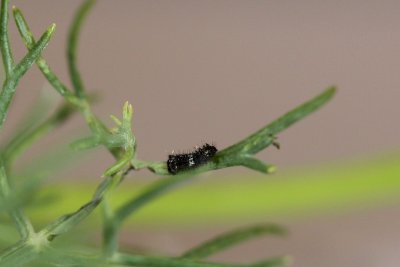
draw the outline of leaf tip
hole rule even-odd
[[[278,168],[274,165],[270,165],[272,166],[267,166],[266,171],[268,173],[275,173],[277,169]]]
[[[329,87],[325,90],[325,92],[324,93],[330,97],[334,96],[336,94],[337,90],[337,86],[333,85]]]
[[[283,265],[287,266],[292,265],[294,261],[292,256],[287,255],[283,257],[282,261]]]

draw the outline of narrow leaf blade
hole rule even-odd
[[[276,120],[239,142],[223,150],[216,155],[221,155],[233,153],[238,151],[242,151],[249,154],[254,154],[258,152],[268,146],[272,144],[275,140],[275,135],[284,130],[290,126],[318,109],[328,102],[334,95],[336,91],[336,87],[331,87],[326,90],[322,93],[314,98],[308,101],[289,112],[285,114]]]
[[[182,258],[201,259],[212,255],[226,249],[230,247],[251,239],[259,237],[263,235],[274,235],[281,236],[286,234],[286,230],[282,227],[274,224],[267,224],[263,225],[258,225],[241,229],[235,230],[216,237],[203,244],[188,251],[182,255]]]

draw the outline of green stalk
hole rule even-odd
[[[2,56],[6,77],[7,78],[10,76],[14,65],[14,61],[10,45],[8,33],[8,12],[9,0],[2,0],[1,2],[0,19],[0,49]]]
[[[28,238],[34,234],[34,230],[32,225],[29,219],[25,215],[19,207],[13,207],[13,209],[8,211],[9,215],[13,220],[22,239],[24,240]],[[0,161],[0,199],[3,203],[11,200],[13,191],[8,180],[3,161]]]
[[[113,264],[128,266],[158,267],[265,267],[280,266],[287,265],[290,260],[286,257],[278,257],[255,263],[251,264],[246,264],[238,265],[240,264],[217,263],[205,262],[183,259],[155,256],[146,256],[142,255],[126,254],[118,253],[108,261]]]
[[[8,170],[17,157],[30,145],[52,130],[56,127],[61,124],[65,121],[72,115],[75,110],[71,106],[70,104],[66,104],[57,109],[54,115],[49,118],[42,123],[36,126],[32,130],[25,131],[20,134],[15,136],[6,146],[3,150],[3,156],[5,161],[6,169]]]
[[[69,89],[65,86],[51,70],[46,61],[41,56],[37,59],[36,63],[41,71],[46,77],[50,84],[63,96],[70,102],[73,101],[73,95]],[[15,22],[17,26],[19,32],[26,46],[29,50],[33,49],[36,42],[28,25],[21,11],[17,7],[13,7],[13,13]]]
[[[242,243],[247,240],[260,237],[265,234],[282,236],[282,235],[286,234],[286,230],[278,225],[270,224],[266,224],[264,225],[258,225],[232,231],[216,237],[188,251],[183,254],[181,258],[192,259],[201,259],[212,255],[218,252],[226,249],[237,244]]]
[[[3,125],[12,99],[15,93],[16,87],[18,83],[21,78],[31,66],[39,57],[44,48],[46,47],[55,29],[55,24],[52,24],[46,32],[42,36],[40,39],[27,54],[21,61],[21,62],[14,67],[9,76],[4,82],[3,89],[0,94],[0,130]]]
[[[72,84],[77,96],[80,98],[85,98],[85,92],[83,82],[77,66],[77,49],[80,31],[82,27],[81,27],[86,17],[93,6],[96,0],[86,0],[80,7],[77,12],[74,18],[69,32],[68,39],[67,43],[68,43],[67,49],[68,67]]]

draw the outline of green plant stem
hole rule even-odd
[[[48,244],[54,240],[57,237],[68,232],[83,220],[89,216],[93,211],[102,201],[107,192],[113,189],[121,180],[126,170],[119,172],[113,177],[106,177],[98,186],[91,200],[82,206],[76,211],[72,213],[64,215],[48,225],[36,234],[10,247],[0,254],[0,266],[6,265],[7,266],[15,266],[11,263],[18,261],[18,258],[23,258],[22,262],[28,262],[38,257],[38,253],[48,248]]]
[[[42,123],[38,125],[32,129],[15,136],[15,138],[11,140],[3,150],[3,155],[5,162],[6,169],[9,170],[11,165],[14,161],[27,147],[58,126],[64,122],[72,115],[75,110],[71,105],[67,103],[58,108],[54,114],[49,118]]]
[[[77,48],[79,36],[82,24],[95,2],[95,0],[86,0],[80,7],[77,12],[74,18],[69,32],[68,39],[67,54],[69,71],[72,83],[77,96],[80,98],[85,98],[85,92],[83,82],[80,74],[77,67]]]
[[[232,231],[216,237],[184,253],[181,258],[192,259],[201,259],[207,257],[232,246],[247,240],[258,237],[265,234],[282,236],[282,235],[286,234],[286,230],[278,225],[272,224],[265,224],[263,225],[258,225]]]
[[[19,207],[13,207],[13,209],[9,210],[9,215],[13,220],[22,239],[24,240],[28,238],[34,234],[34,229],[30,221],[25,215]],[[6,171],[4,166],[3,161],[0,161],[0,194],[1,198],[0,198],[2,202],[11,201],[12,192],[10,184],[7,177]]]
[[[179,175],[171,176],[165,179],[158,181],[153,184],[146,190],[138,196],[131,199],[124,204],[116,210],[115,215],[115,219],[119,224],[123,222],[126,218],[135,212],[146,204],[150,201],[160,196],[181,183],[190,179],[192,179],[196,176],[191,172],[190,174],[183,174]]]
[[[112,257],[116,251],[118,251],[118,225],[114,218],[115,217],[114,212],[110,206],[109,201],[107,196],[105,196],[102,206],[103,206],[103,252],[106,257]]]
[[[14,61],[12,53],[10,46],[8,34],[8,8],[9,0],[2,0],[1,2],[0,19],[0,49],[2,56],[2,58],[6,75],[7,79],[11,74],[14,65]]]
[[[77,15],[74,20],[70,32],[68,50],[68,63],[71,77],[75,90],[79,97],[79,100],[70,94],[70,90],[66,87],[52,71],[46,62],[45,59],[41,58],[36,62],[40,70],[54,88],[70,103],[80,110],[93,134],[102,134],[109,131],[104,125],[93,113],[83,91],[84,89],[82,82],[76,63],[76,51],[80,25],[82,24],[85,17],[88,12],[93,5],[95,1],[86,1],[80,8]],[[14,17],[21,36],[22,37],[27,48],[30,49],[35,45],[35,40],[21,11],[17,8],[13,8]],[[104,248],[106,254],[112,254],[115,250],[117,246],[117,239],[115,233],[116,230],[112,221],[107,220],[103,230],[105,243]],[[121,151],[117,148],[108,148],[117,160],[122,156]],[[107,198],[103,198],[102,194],[98,201],[105,201],[105,205],[107,206]],[[93,205],[88,206],[92,207]]]
[[[336,94],[336,87],[330,87],[320,94],[283,115],[269,124],[235,144],[218,153],[221,156],[225,154],[242,154],[243,156],[252,155],[264,149],[275,141],[276,135],[300,120],[314,112],[325,104]]]
[[[0,265],[3,267],[7,267],[24,266],[24,264],[29,262],[36,258],[38,255],[38,253],[32,245],[26,240],[19,242],[3,251],[0,255]]]
[[[49,82],[61,95],[65,97],[67,101],[73,101],[73,95],[69,89],[62,83],[60,81],[54,74],[46,62],[43,57],[39,57],[36,62],[39,68],[46,77]],[[36,42],[28,25],[24,17],[19,9],[14,6],[13,9],[14,20],[15,20],[18,30],[27,48],[30,50],[32,49]]]
[[[31,66],[38,58],[43,50],[47,45],[55,29],[55,24],[53,24],[42,36],[39,40],[21,61],[21,62],[14,67],[8,78],[4,81],[3,88],[0,94],[0,130],[4,123],[8,110],[10,104],[13,97],[15,93],[16,87],[18,83],[21,78]]]
[[[47,63],[44,58],[39,58],[36,63],[44,76],[55,89],[58,92],[64,97],[66,101],[76,108],[81,112],[93,134],[102,134],[110,132],[105,125],[97,118],[91,110],[89,103],[84,93],[81,98],[77,98],[75,95],[74,96],[65,84],[56,76]],[[21,36],[26,46],[30,50],[36,44],[34,38],[24,17],[20,9],[14,7],[13,10],[14,17]],[[121,155],[121,151],[117,148],[111,148],[110,151],[113,155],[113,156],[117,158]],[[77,35],[80,31],[72,31]],[[76,63],[75,61],[68,63],[71,65]],[[72,67],[77,70],[76,66]],[[77,47],[72,45],[71,47]]]
[[[129,266],[164,267],[227,267],[240,266],[238,265],[225,264],[211,263],[206,263],[189,260],[176,259],[172,258],[164,257],[147,256],[127,254],[118,253],[108,262],[115,264]]]
[[[75,212],[63,216],[43,229],[32,239],[27,240],[28,244],[34,240],[35,247],[46,248],[41,245],[51,241],[56,237],[69,231],[89,215],[103,201],[105,222],[103,231],[105,255],[111,258],[111,263],[120,264],[150,266],[233,266],[223,264],[203,263],[185,259],[176,259],[135,255],[116,254],[118,247],[118,230],[125,219],[130,215],[153,199],[161,195],[182,182],[187,181],[196,174],[210,170],[241,165],[261,172],[268,173],[272,171],[273,167],[252,157],[256,153],[274,143],[276,134],[315,110],[324,104],[333,96],[335,89],[331,88],[321,95],[286,115],[240,142],[219,152],[207,165],[192,171],[168,178],[155,184],[139,196],[130,200],[114,212],[108,205],[108,192],[120,183],[126,172],[125,161],[120,161],[120,165],[113,166],[107,173],[118,171],[113,177],[107,177],[98,187],[92,199]],[[43,58],[29,58],[22,64],[17,65],[15,72],[19,75],[24,75],[24,66],[34,59],[44,75],[57,91],[69,102],[80,110],[94,135],[110,135],[111,133],[93,113],[87,100],[82,79],[77,66],[77,48],[79,33],[84,20],[95,1],[88,0],[83,3],[74,19],[68,38],[68,44],[67,53],[69,70],[75,94],[64,85],[51,70]],[[37,46],[41,40],[36,43],[22,14],[18,9],[14,9],[14,16],[20,33],[29,51],[28,56]],[[152,169],[157,173],[166,173],[165,163],[132,161],[132,166],[138,170],[138,165]],[[118,161],[127,155],[122,149],[108,147]],[[253,266],[272,266],[280,260],[258,263]],[[220,242],[220,249],[227,245]],[[22,244],[17,250],[25,248]],[[17,81],[12,80],[16,86]],[[17,253],[13,255],[21,255]]]
[[[228,264],[204,262],[184,259],[171,258],[167,257],[153,256],[149,256],[129,254],[117,253],[109,260],[109,263],[113,264],[129,266],[135,266],[158,267],[265,267],[280,266],[285,265],[289,262],[287,257],[278,257],[270,259],[264,261],[251,264],[246,264],[242,265],[236,264]]]
[[[330,87],[314,98],[300,105],[249,136],[230,146],[220,151],[211,159],[209,163],[204,166],[193,171],[187,171],[187,173],[197,174],[196,173],[236,166],[243,166],[266,174],[273,173],[276,169],[275,165],[271,165],[254,158],[254,154],[274,144],[277,134],[286,129],[298,121],[309,115],[324,105],[333,97],[336,92],[336,87]],[[132,168],[136,170],[146,168],[155,173],[162,175],[168,175],[169,173],[165,162],[151,162],[132,159],[131,162]]]

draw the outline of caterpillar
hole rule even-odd
[[[167,164],[168,172],[174,175],[180,172],[196,168],[208,162],[210,158],[214,156],[218,151],[216,147],[207,143],[206,143],[200,147],[197,147],[194,151],[190,153],[178,154],[170,154],[168,157]]]

